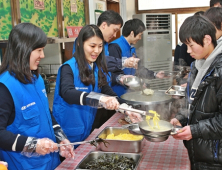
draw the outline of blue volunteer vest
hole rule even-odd
[[[60,87],[60,74],[61,68],[60,66],[58,73],[56,83],[55,93],[54,94],[53,113],[57,121],[60,125],[64,131],[70,141],[73,142],[85,140],[89,135],[94,121],[97,109],[93,108],[89,106],[85,106],[73,104],[69,104],[63,100],[63,98],[59,95]],[[83,91],[89,93],[93,91],[98,93],[102,91],[98,87],[98,68],[94,62],[94,71],[95,83],[94,90],[92,85],[87,86],[82,83],[79,76],[79,72],[78,65],[75,58],[73,56],[71,59],[64,63],[64,64],[68,64],[71,68],[73,72],[74,78],[74,83],[76,90]]]
[[[121,37],[117,39],[110,43],[113,43],[118,44],[121,49],[122,53],[121,52],[122,57],[128,57],[126,58],[132,57],[133,54],[135,54],[135,48],[130,46],[130,45],[127,41],[123,36],[119,36]],[[121,85],[116,85],[112,86],[112,88],[116,94],[120,97],[122,95],[126,93],[127,89],[127,88]],[[132,68],[126,68],[124,69],[123,70],[126,75],[135,75],[136,70]]]
[[[106,57],[109,56],[108,44],[109,43],[105,42],[104,47],[105,55]]]
[[[0,83],[2,83],[7,87],[10,92],[14,102],[15,110],[15,117],[14,121],[11,125],[7,126],[7,130],[13,133],[31,137],[42,138],[48,138],[56,142],[55,138],[54,133],[52,126],[52,122],[51,117],[49,110],[49,106],[45,88],[43,80],[40,75],[33,83],[25,84],[21,83],[7,72],[0,75]],[[29,157],[23,156],[20,152],[0,150],[0,160],[8,162],[8,170],[25,170],[34,169],[39,170],[54,169],[60,164],[59,157],[59,153],[51,153],[44,156],[34,157]]]

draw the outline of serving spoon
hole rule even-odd
[[[95,138],[94,140],[90,140],[86,141],[77,142],[65,144],[57,144],[58,147],[71,145],[75,146],[73,145],[77,145],[89,143],[92,145],[95,145],[93,146],[97,147],[97,144],[103,142],[106,147],[106,143],[108,143],[108,142],[100,138]]]

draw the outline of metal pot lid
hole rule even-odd
[[[166,95],[164,91],[162,91],[154,90],[154,94],[152,95],[146,96],[148,95],[143,95],[141,91],[131,92],[126,93],[121,96],[121,98],[127,102],[129,104],[135,104],[150,105],[154,104],[169,103],[172,99],[172,97],[168,95]]]

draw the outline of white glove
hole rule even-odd
[[[142,116],[138,113],[134,113],[134,112],[127,111],[120,109],[118,109],[118,111],[124,114],[128,115],[128,116],[132,123],[136,123],[142,121],[143,121],[143,120]],[[126,104],[127,103],[122,103],[120,106],[123,108],[130,108],[132,107]]]
[[[119,103],[116,98],[117,97],[106,96],[102,96],[99,101],[99,102],[105,109],[112,110],[117,110],[119,107]]]
[[[52,141],[52,140],[48,138],[36,139],[38,138],[29,137],[27,140],[22,152],[20,153],[23,155],[29,157],[37,157],[41,155],[45,155],[50,153],[51,152],[59,151],[58,150],[57,144]]]
[[[135,123],[143,121],[143,120],[142,116],[138,113],[137,113],[126,111],[125,114],[128,115],[128,116],[133,124],[134,123]]]
[[[36,147],[36,153],[40,154],[41,155],[50,154],[48,153],[52,152],[58,151],[58,148],[56,143],[54,143],[51,139],[45,138],[41,138],[43,139],[38,139]]]
[[[71,158],[74,159],[75,153],[74,154],[74,149],[72,145],[68,145],[66,146],[62,146],[61,145],[59,154],[63,157],[67,158]],[[58,144],[67,144],[71,142],[68,140],[68,139],[64,139],[63,141]]]
[[[134,56],[132,57],[130,57],[124,60],[123,67],[128,68],[133,68],[137,69],[138,67],[138,63],[140,59],[139,58],[135,58]]]

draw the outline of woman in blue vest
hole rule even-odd
[[[0,150],[0,159],[8,163],[8,170],[25,170],[29,169],[44,170],[54,169],[60,164],[59,157],[58,148],[55,142],[62,143],[69,143],[61,128],[57,123],[50,112],[49,106],[43,79],[39,76],[38,69],[38,65],[40,61],[44,56],[43,49],[47,42],[47,37],[41,29],[30,23],[21,23],[14,27],[10,33],[6,50],[0,70]],[[60,151],[60,155],[66,157],[74,157],[74,153],[72,147],[62,147]]]
[[[54,95],[53,112],[56,119],[61,126],[70,141],[72,142],[85,140],[90,133],[92,126],[96,113],[98,107],[103,107],[110,110],[116,110],[119,106],[119,102],[122,103],[121,99],[111,96],[116,96],[116,95],[108,84],[107,81],[107,69],[105,60],[104,47],[104,42],[102,33],[99,28],[95,25],[87,25],[80,30],[76,44],[76,51],[73,57],[62,65],[59,69],[57,76],[56,86]],[[136,113],[132,118],[141,118]]]

